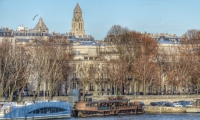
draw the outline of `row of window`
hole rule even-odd
[[[40,36],[40,33],[26,33],[28,34],[22,33],[14,33],[15,36]],[[48,36],[48,34],[46,33],[42,33],[42,36]]]
[[[98,58],[96,57],[84,57],[84,60],[94,60]],[[88,58],[89,58],[90,59],[88,59]]]
[[[6,36],[7,34],[7,36],[11,35],[11,33],[7,33],[3,32],[5,33],[0,33],[0,36]]]
[[[28,113],[31,114],[41,114],[52,113],[63,112],[66,110],[62,108],[52,107],[50,108],[48,107],[44,108],[42,108],[34,110]]]
[[[95,41],[92,39],[78,39],[76,40],[83,41]]]

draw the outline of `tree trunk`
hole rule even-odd
[[[40,84],[37,84],[37,87],[33,97],[33,101],[36,101],[36,99],[39,95],[38,91],[39,93],[39,90]],[[37,96],[36,97],[36,95],[37,95]]]
[[[12,102],[13,98],[13,94],[10,94],[9,99],[10,102]]]

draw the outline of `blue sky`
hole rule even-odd
[[[84,23],[85,23],[85,30],[86,34],[90,34],[99,40],[104,38],[111,27],[116,24],[134,30],[142,32],[159,33],[168,32],[166,33],[181,35],[185,33],[189,29],[200,29],[200,0],[0,0],[0,25],[3,27],[7,27],[11,29],[16,29],[20,25],[30,28],[34,28],[40,17],[42,17],[44,22],[51,32],[55,31],[56,32],[65,33],[70,31],[71,27],[71,22],[74,8],[78,2],[82,10]],[[37,13],[38,15],[35,20],[31,20]]]

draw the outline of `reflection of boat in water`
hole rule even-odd
[[[195,99],[194,104],[193,102],[193,106],[189,107],[186,108],[186,112],[191,113],[199,113],[200,111],[200,99]]]
[[[186,112],[186,108],[182,107],[174,107],[160,106],[143,106],[144,112],[149,113],[182,113]]]
[[[0,119],[6,120],[7,119],[13,119],[18,120],[23,119],[48,119],[63,118],[67,118],[71,117],[71,111],[70,104],[67,102],[38,102],[26,104],[20,105],[16,104],[18,103],[0,103],[1,105],[1,109],[0,114],[1,112],[1,117]]]

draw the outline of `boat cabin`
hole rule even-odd
[[[124,99],[122,100],[107,100],[91,101],[77,101],[76,104],[76,108],[74,109],[79,110],[84,110],[88,111],[86,110],[93,111],[102,110],[106,110],[115,109],[120,107],[133,106],[134,104],[129,102],[129,100],[128,99]]]
[[[75,116],[81,117],[101,115],[109,115],[126,114],[138,114],[143,113],[142,107],[140,106],[139,102],[136,102],[132,103],[127,99],[124,99],[120,100],[108,100],[90,101],[79,101],[75,102],[76,104],[76,106],[74,110],[75,112]]]

